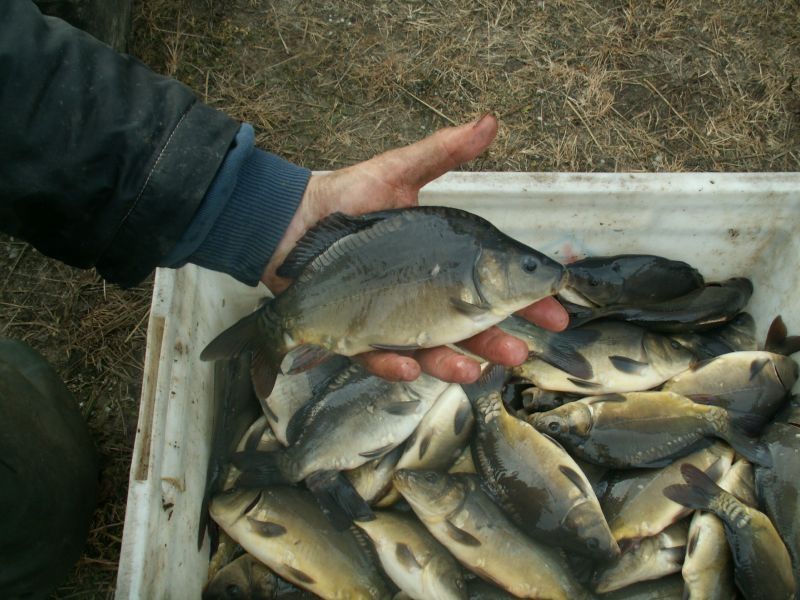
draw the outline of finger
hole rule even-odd
[[[477,380],[481,371],[479,363],[449,348],[442,346],[418,351],[414,354],[423,371],[444,381],[456,383],[471,383]]]
[[[462,342],[458,345],[473,353],[483,357],[490,362],[510,366],[515,366],[521,364],[527,359],[529,351],[525,342],[494,327]]]
[[[412,381],[418,378],[421,372],[420,366],[414,358],[387,351],[370,351],[353,358],[360,363],[369,371],[373,374],[391,381]]]
[[[566,329],[569,323],[569,315],[562,305],[553,297],[547,297],[515,313],[539,326],[546,329],[557,332]]]
[[[418,189],[438,177],[464,163],[473,159],[483,152],[492,142],[497,132],[498,122],[490,113],[475,122],[442,129],[422,140],[408,146],[387,152],[374,159],[386,173],[391,173],[395,184],[399,186],[407,186]]]

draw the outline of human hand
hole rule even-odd
[[[408,146],[386,152],[364,162],[323,175],[312,176],[296,213],[264,272],[262,280],[276,295],[289,286],[289,280],[279,277],[275,272],[299,239],[318,221],[335,211],[356,215],[375,211],[416,206],[420,189],[426,184],[447,172],[476,157],[488,147],[496,135],[498,125],[494,116],[486,115],[476,122],[440,130],[425,139]],[[390,380],[414,380],[424,371],[443,380],[468,384],[479,378],[480,366],[477,361],[444,346],[408,352],[372,351],[359,356],[359,360],[373,373]],[[464,349],[491,362],[512,366],[524,362],[528,355],[527,345],[522,341],[494,327],[458,344]],[[564,329],[568,323],[568,314],[554,298],[546,298],[520,311],[520,315],[542,327],[556,331]]]

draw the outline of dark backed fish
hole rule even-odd
[[[277,272],[294,280],[285,291],[219,335],[201,353],[202,360],[216,360],[253,352],[253,379],[258,397],[268,397],[284,356],[293,348],[304,347],[293,353],[287,372],[303,370],[333,353],[350,356],[374,349],[410,350],[458,342],[487,329],[514,312],[542,298],[559,292],[566,272],[562,265],[500,232],[486,220],[468,212],[448,207],[416,207],[365,214],[355,217],[337,213],[324,219],[304,236]]]
[[[588,397],[544,413],[535,413],[527,417],[528,422],[542,432],[552,436],[564,444],[567,449],[582,459],[610,468],[661,467],[690,452],[707,437],[717,437],[725,440],[741,454],[753,462],[762,462],[768,459],[763,447],[743,433],[741,424],[737,425],[730,413],[723,408],[697,403],[674,392],[631,392]]]
[[[433,536],[452,553],[454,557],[473,572],[521,598],[547,598],[555,600],[578,600],[588,598],[588,593],[577,583],[557,550],[528,538],[512,523],[481,488],[476,477],[467,475],[450,475],[429,471],[412,471],[400,470],[395,475],[395,484],[414,511]]]
[[[662,492],[666,487],[683,481],[680,469],[681,464],[689,463],[704,471],[714,480],[719,480],[730,468],[734,453],[728,445],[722,442],[715,442],[704,448],[699,450],[661,469],[631,470],[612,472],[608,478],[606,490],[601,499],[601,505],[606,516],[613,535],[621,545],[633,543],[642,538],[653,536],[688,514],[690,510],[668,499]]]
[[[394,583],[412,599],[427,600],[467,600],[467,592],[462,569],[453,557],[428,531],[422,523],[412,514],[389,511],[377,511],[373,521],[355,523],[366,533],[374,545],[382,566]]]
[[[666,488],[663,493],[672,500],[690,508],[714,512],[723,522],[728,543],[734,558],[734,577],[737,585],[747,599],[781,599],[790,600],[794,598],[795,584],[790,556],[785,545],[771,521],[765,514],[749,506],[721,488],[705,474],[692,465],[685,464],[680,468],[687,485],[673,485]]]
[[[642,539],[637,544],[629,546],[620,556],[598,568],[594,577],[594,590],[602,594],[620,589],[642,581],[652,580],[680,572],[686,550],[689,521],[683,520],[670,526],[654,536]]]
[[[761,439],[770,455],[772,464],[770,467],[755,467],[755,473],[757,495],[765,512],[775,525],[792,558],[797,590],[800,591],[800,406],[794,405],[780,419],[767,427]]]
[[[713,512],[695,511],[690,523],[686,555],[681,571],[685,584],[685,596],[689,598],[715,600],[730,600],[736,596],[733,572],[733,560],[726,539],[723,523]],[[721,488],[731,493],[750,506],[756,506],[752,467],[746,460],[738,460],[717,483]]]
[[[598,394],[635,391],[653,388],[688,368],[696,361],[695,355],[670,336],[662,335],[628,323],[612,321],[597,321],[578,328],[556,333],[548,332],[517,317],[513,317],[498,324],[499,328],[526,341],[531,354],[526,362],[511,371],[515,376],[530,381],[541,389],[583,394]]]
[[[743,351],[726,354],[698,363],[688,370],[675,376],[664,384],[662,390],[680,394],[698,402],[721,407],[729,411],[736,420],[738,414],[748,419],[754,431],[759,431],[786,402],[791,390],[798,378],[798,364],[790,357],[763,351]]]
[[[452,384],[442,393],[406,442],[404,451],[396,466],[397,469],[427,470],[446,471],[468,446],[469,439],[472,433],[474,420],[470,402],[460,385]],[[381,507],[390,506],[400,499],[400,493],[392,487],[390,492],[376,504]]]
[[[613,256],[591,256],[567,265],[569,277],[568,291],[575,292],[588,304],[595,306],[604,306],[622,304],[647,304],[677,298],[701,287],[705,281],[698,271],[685,262],[672,260],[659,256],[626,254]]]
[[[650,330],[671,333],[678,333],[700,331],[712,328],[730,321],[742,310],[749,300],[753,291],[752,283],[747,278],[732,278],[720,283],[708,284],[701,288],[674,299],[639,306],[626,304],[612,305],[600,308],[588,308],[572,304],[564,304],[570,314],[570,327],[578,327],[599,318],[622,320],[645,327]]]
[[[372,513],[364,499],[360,497],[341,471],[354,469],[373,459],[381,457],[405,441],[414,431],[436,400],[450,385],[426,374],[411,382],[390,382],[370,374],[360,365],[354,364],[341,373],[324,391],[322,395],[307,404],[292,419],[287,437],[293,444],[280,452],[248,452],[235,454],[233,463],[243,471],[236,485],[248,487],[259,487],[276,483],[304,481],[339,526],[347,526],[349,518],[367,519]]]
[[[524,421],[508,414],[500,395],[505,370],[501,367],[487,367],[477,384],[463,386],[475,410],[476,433],[472,440],[473,458],[482,480],[514,523],[529,535],[546,543],[582,553],[601,560],[609,559],[619,554],[619,549],[611,534],[591,484],[569,454],[550,437],[539,432]]]
[[[281,577],[324,598],[384,599],[390,597],[378,569],[350,531],[337,531],[326,518],[311,494],[299,488],[277,486],[260,490],[233,490],[214,496],[210,508],[213,519],[249,553]]]
[[[259,416],[258,401],[254,394],[250,377],[250,356],[243,356],[238,358],[217,363],[214,368],[214,408],[212,412],[211,441],[206,480],[201,509],[197,542],[198,551],[202,546],[206,531],[210,526],[212,554],[216,544],[216,530],[208,515],[208,505],[212,496],[224,489],[229,468],[230,457],[246,431]]]

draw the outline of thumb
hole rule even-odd
[[[373,159],[384,172],[392,174],[393,184],[418,189],[447,172],[477,157],[491,144],[497,132],[498,126],[497,120],[490,114],[486,114],[477,121],[454,127],[444,128],[422,140],[408,146],[387,152]]]

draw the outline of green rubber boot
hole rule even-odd
[[[36,352],[24,343],[0,338],[0,598],[45,598],[69,575],[84,547],[97,494],[98,472],[96,454],[85,422],[73,397],[50,365]]]

